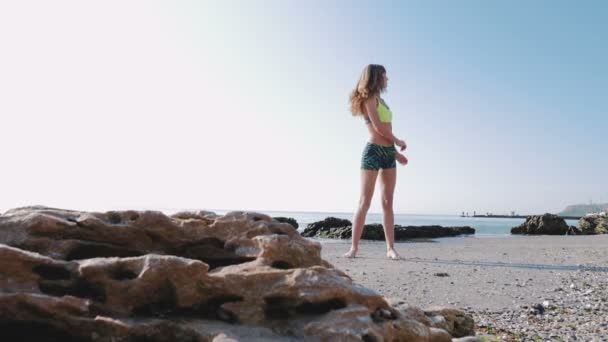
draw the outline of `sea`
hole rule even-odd
[[[497,218],[475,217],[462,217],[458,215],[427,215],[405,214],[395,214],[395,224],[405,226],[409,226],[438,225],[446,227],[453,226],[469,226],[476,229],[475,235],[470,237],[484,238],[491,237],[513,237],[510,233],[511,228],[515,227],[525,222],[524,218]],[[353,213],[325,212],[272,211],[257,211],[273,217],[288,217],[293,218],[297,221],[299,226],[298,230],[302,231],[308,224],[322,220],[328,217],[334,217],[353,221]],[[368,213],[366,219],[366,224],[373,223],[382,223],[382,213]],[[569,226],[578,226],[578,220],[565,220]],[[210,210],[221,215],[226,213],[230,210]]]

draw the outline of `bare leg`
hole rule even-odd
[[[362,170],[361,175],[361,193],[358,207],[354,215],[352,231],[352,242],[350,250],[344,254],[344,257],[353,258],[357,255],[360,238],[363,231],[366,216],[370,206],[378,173],[378,171],[368,170]]]
[[[395,260],[400,258],[399,254],[394,250],[394,222],[393,199],[394,191],[396,183],[396,168],[389,169],[384,169],[380,171],[383,217],[383,225],[387,247],[387,257],[391,259]]]

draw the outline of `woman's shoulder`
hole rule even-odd
[[[375,96],[370,96],[370,98],[368,98],[368,102],[369,101],[377,106],[378,105],[383,101],[380,95],[373,95]]]
[[[364,99],[363,104],[364,102],[365,106],[377,106],[378,102],[378,98],[375,96],[369,96],[368,98]]]

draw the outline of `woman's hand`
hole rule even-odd
[[[399,146],[401,151],[405,150],[407,146],[405,142],[402,140],[399,139],[394,143]]]
[[[408,162],[408,159],[403,155],[399,153],[396,153],[395,158],[400,164],[405,166]]]

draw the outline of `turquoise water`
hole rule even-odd
[[[476,229],[475,237],[505,237],[510,236],[510,229],[523,223],[526,219],[510,218],[479,218],[444,215],[423,215],[395,214],[395,224],[406,226],[411,225],[415,226],[428,225],[453,226],[470,226]],[[353,220],[353,213],[310,212],[290,212],[268,211],[261,211],[261,212],[274,217],[282,216],[295,218],[298,223],[300,232],[310,223],[322,220],[330,216],[344,219]],[[382,223],[382,214],[374,213],[368,213],[365,223]],[[578,220],[566,220],[567,224],[573,226],[577,226]],[[223,214],[227,211],[214,211],[218,214]]]

